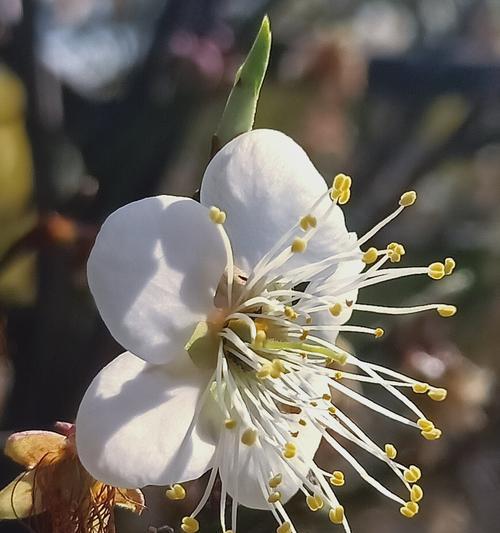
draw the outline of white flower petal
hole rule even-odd
[[[288,230],[304,215],[308,214],[315,201],[328,190],[325,181],[315,168],[302,148],[286,135],[275,130],[257,129],[239,136],[223,147],[215,156],[206,169],[201,188],[201,203],[207,206],[215,205],[227,213],[225,228],[231,241],[236,265],[248,273],[257,262],[275,243]],[[335,253],[347,236],[343,214],[337,205],[330,217],[325,221],[309,244],[306,253],[297,255],[292,262],[287,263],[287,268],[310,261],[322,259]],[[326,196],[321,210],[331,202]]]
[[[225,268],[226,260],[222,238],[214,224],[210,222],[207,209],[191,199],[168,196],[158,196],[128,204],[111,215],[104,224],[98,236],[88,262],[88,282],[102,318],[117,341],[134,354],[152,363],[166,363],[181,354],[197,323],[205,319],[214,308],[213,299],[217,286]]]
[[[149,484],[162,485],[194,479],[203,474],[210,466],[217,437],[193,422],[196,406],[208,382],[209,376],[195,367],[187,357],[165,365],[150,365],[126,351],[104,368],[93,381],[82,400],[76,421],[76,438],[78,453],[83,465],[94,477],[111,485],[122,487],[139,487]]]

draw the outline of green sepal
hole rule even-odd
[[[218,350],[220,340],[216,334],[211,330],[206,322],[199,322],[196,327],[191,337],[184,347],[189,354],[195,365],[201,368],[208,368],[212,369],[216,367]]]
[[[271,46],[271,32],[269,19],[266,14],[262,21],[261,26],[251,49],[244,62],[238,70],[235,77],[235,81],[228,99],[218,128],[213,138],[212,151],[213,155],[228,142],[240,134],[251,130],[253,126],[259,95],[268,66]]]

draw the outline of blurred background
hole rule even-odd
[[[1,446],[11,431],[50,428],[56,420],[72,421],[85,388],[98,370],[120,352],[99,318],[85,282],[85,260],[102,220],[114,209],[133,200],[161,192],[192,196],[198,187],[210,154],[210,143],[236,70],[249,48],[265,12],[270,15],[274,40],[269,71],[262,91],[256,126],[283,130],[302,144],[327,180],[341,170],[354,176],[353,198],[346,208],[348,227],[361,234],[392,209],[403,190],[417,189],[420,201],[374,240],[380,247],[393,240],[405,243],[407,264],[425,264],[452,255],[459,263],[455,275],[438,283],[425,279],[397,282],[363,292],[359,301],[386,304],[443,301],[459,306],[459,314],[450,321],[433,314],[376,320],[387,331],[384,341],[375,343],[353,334],[343,339],[362,357],[386,364],[450,390],[445,404],[421,404],[444,431],[443,439],[430,443],[353,405],[349,412],[380,442],[397,442],[402,462],[422,464],[426,497],[419,517],[411,521],[401,518],[397,506],[375,492],[346,468],[347,483],[340,496],[355,533],[490,533],[497,531],[500,481],[500,407],[498,382],[500,329],[500,1],[496,0],[127,0],[0,0],[0,402]],[[172,531],[191,504],[167,502],[161,488],[146,489],[148,508],[141,517],[119,513],[118,533]],[[332,526],[325,517],[310,516],[300,496],[288,505],[302,532],[316,533]],[[275,530],[268,514],[241,509],[241,529],[249,533]],[[202,515],[203,531],[217,532],[217,494]],[[330,469],[343,467],[339,457],[321,448],[318,460]],[[3,457],[0,462],[2,486],[20,470]],[[0,523],[1,532],[24,531],[20,524]],[[204,484],[196,481],[189,492],[195,497]],[[371,317],[355,316],[355,322],[369,321]],[[377,475],[377,465],[367,465]]]

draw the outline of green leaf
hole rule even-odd
[[[236,75],[234,84],[228,99],[218,128],[214,136],[212,153],[214,154],[229,141],[240,134],[251,130],[253,126],[259,95],[268,66],[271,44],[271,32],[269,19],[266,14],[263,20],[259,31],[251,49],[244,62],[238,70]]]

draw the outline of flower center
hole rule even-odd
[[[452,316],[456,310],[453,305],[439,304],[394,308],[356,303],[358,289],[409,275],[426,274],[434,280],[452,274],[455,264],[451,258],[423,267],[391,269],[382,268],[387,262],[398,263],[405,254],[404,246],[390,243],[384,251],[371,247],[363,253],[359,248],[414,201],[417,195],[411,191],[402,195],[396,210],[361,238],[349,234],[338,243],[337,252],[318,260],[291,261],[296,258],[306,259],[309,242],[332,215],[338,204],[349,201],[351,178],[340,173],[334,180],[333,187],[312,205],[308,213],[299,219],[259,261],[248,276],[234,266],[231,244],[223,226],[227,216],[215,206],[210,209],[210,219],[217,225],[226,248],[227,267],[215,297],[217,311],[204,322],[198,324],[186,348],[195,363],[214,371],[202,401],[209,395],[220,410],[222,428],[207,488],[199,504],[188,519],[197,531],[196,516],[203,507],[219,473],[222,479],[221,498],[221,527],[226,532],[225,511],[227,491],[232,495],[231,529],[235,531],[238,500],[238,457],[242,449],[251,449],[255,472],[263,497],[279,523],[277,533],[289,533],[295,530],[281,502],[300,489],[311,512],[329,506],[329,520],[350,530],[334,489],[345,484],[344,474],[337,470],[329,472],[318,467],[309,442],[323,438],[365,480],[384,495],[398,503],[403,516],[410,518],[416,515],[423,491],[416,483],[422,474],[416,466],[405,467],[395,461],[397,450],[390,442],[381,447],[368,437],[339,407],[338,400],[345,397],[393,420],[418,429],[427,440],[437,440],[442,433],[401,390],[427,395],[438,402],[446,398],[446,390],[421,383],[392,370],[360,359],[335,344],[338,332],[358,332],[380,337],[384,331],[379,327],[345,325],[353,310],[389,314],[403,314],[435,309],[442,317]],[[408,493],[407,499],[400,497],[372,477],[344,445],[342,441],[348,441],[386,464],[400,480]],[[387,408],[360,392],[359,385],[376,386],[402,403],[411,414],[409,418]],[[355,370],[347,372],[342,367],[347,363]],[[286,485],[296,487],[287,495]],[[358,387],[348,387],[353,381]]]

